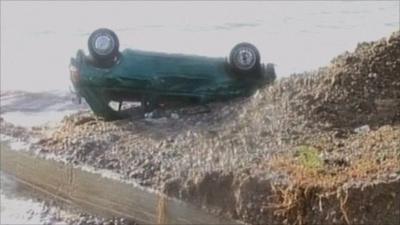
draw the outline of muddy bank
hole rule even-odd
[[[247,99],[238,99],[225,103],[212,103],[208,109],[197,107],[163,110],[158,118],[133,118],[111,122],[105,122],[86,111],[66,117],[51,133],[44,128],[27,129],[27,133],[35,131],[39,138],[30,148],[42,155],[53,154],[73,165],[90,165],[96,168],[111,170],[120,174],[124,177],[200,206],[217,215],[222,215],[254,224],[273,223],[305,223],[314,224],[323,223],[342,224],[379,223],[396,224],[399,213],[399,193],[400,155],[400,32],[395,32],[392,36],[372,43],[360,43],[354,52],[348,52],[334,59],[331,65],[314,72],[294,75],[280,80]],[[14,137],[13,130],[24,129],[4,121],[1,132]],[[381,208],[388,208],[384,213]]]
[[[203,223],[208,224],[242,224],[232,220],[222,219],[204,212],[195,207],[178,200],[169,198],[161,193],[150,190],[138,185],[134,182],[120,179],[118,174],[113,173],[109,171],[97,171],[87,166],[82,168],[75,168],[68,164],[49,158],[44,159],[31,154],[25,151],[19,151],[12,149],[6,144],[1,144],[1,170],[8,175],[20,183],[33,188],[36,191],[49,195],[51,200],[63,202],[78,209],[96,215],[107,218],[125,218],[125,223],[136,222],[143,224],[199,224]]]
[[[205,207],[212,213],[226,215],[233,218],[238,218],[251,224],[397,224],[400,216],[400,177],[395,175],[392,179],[378,180],[371,182],[349,182],[333,190],[328,191],[316,185],[298,187],[290,183],[284,184],[278,182],[274,179],[261,179],[255,176],[241,177],[236,177],[232,174],[226,174],[215,172],[181,185],[174,184],[165,190],[172,195],[176,195],[178,189],[180,189],[181,198]]]

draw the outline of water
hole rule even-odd
[[[394,30],[399,30],[399,1],[375,1],[345,2],[341,1],[267,2],[116,2],[30,2],[1,2],[1,90],[15,89],[32,91],[59,90],[68,90],[69,83],[68,68],[70,57],[75,55],[77,49],[82,48],[87,52],[87,38],[94,29],[101,27],[108,27],[115,30],[120,39],[122,49],[127,47],[152,51],[173,52],[215,56],[227,56],[231,48],[237,43],[243,41],[252,42],[258,47],[264,62],[275,62],[278,76],[286,76],[290,74],[318,68],[329,63],[331,58],[347,50],[353,50],[359,41],[372,41],[391,34]]]
[[[43,224],[50,224],[55,225],[60,224],[66,224],[66,221],[64,221],[59,217],[69,217],[68,213],[55,208],[48,207],[45,203],[36,199],[30,198],[29,194],[26,190],[22,190],[15,181],[11,179],[7,175],[0,171],[0,181],[1,179],[0,196],[1,201],[0,204],[0,224],[30,224],[34,225]]]
[[[8,91],[7,93],[3,93],[0,97],[0,116],[6,121],[18,126],[21,126],[29,128],[35,126],[40,126],[45,125],[49,127],[55,126],[59,122],[67,115],[74,113],[78,111],[87,109],[87,104],[80,104],[80,105],[73,101],[73,96],[69,93],[65,93],[65,91],[50,91],[35,93],[30,93],[19,91]]]

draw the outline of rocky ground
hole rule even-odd
[[[44,154],[51,152],[74,164],[88,164],[95,167],[112,170],[145,186],[150,186],[171,195],[206,207],[215,214],[222,214],[254,224],[276,221],[287,223],[359,223],[380,222],[378,214],[362,215],[356,209],[347,213],[342,204],[344,200],[340,197],[336,208],[334,199],[329,200],[327,214],[311,217],[313,211],[306,211],[304,204],[312,205],[315,196],[325,196],[330,199],[329,194],[345,188],[351,192],[352,184],[364,184],[392,182],[399,187],[400,173],[400,32],[395,32],[392,36],[375,42],[359,44],[354,52],[347,52],[332,60],[330,65],[317,71],[282,78],[249,98],[237,99],[228,102],[210,104],[208,108],[198,106],[178,109],[163,109],[158,118],[132,118],[111,122],[107,122],[95,117],[88,111],[83,111],[67,117],[50,132],[44,125],[27,129],[2,121],[2,134],[24,138],[35,136],[39,139],[31,148]],[[395,221],[394,215],[400,215],[400,206],[394,205],[389,216],[389,223]],[[400,193],[394,191],[396,200],[400,198]]]

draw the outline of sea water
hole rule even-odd
[[[128,48],[164,52],[193,54],[211,56],[228,56],[230,50],[235,44],[245,41],[255,44],[261,53],[262,61],[275,63],[278,76],[282,77],[327,65],[333,57],[347,50],[353,50],[358,42],[375,40],[388,35],[399,29],[399,1],[290,1],[276,2],[272,1],[216,2],[199,1],[185,2],[100,2],[85,1],[79,2],[45,2],[1,2],[1,90],[21,90],[30,91],[67,90],[70,84],[68,66],[71,57],[81,48],[87,52],[87,39],[92,31],[101,27],[112,28],[120,38],[121,49]]]

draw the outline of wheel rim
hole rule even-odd
[[[110,54],[113,50],[115,45],[115,41],[114,40],[110,35],[106,34],[99,34],[96,38],[95,36],[93,43],[92,42],[93,48],[97,54],[102,55],[106,55]]]
[[[234,58],[235,64],[236,64],[238,68],[245,70],[252,69],[256,62],[256,54],[254,50],[250,48],[244,47],[238,49],[236,54]]]

